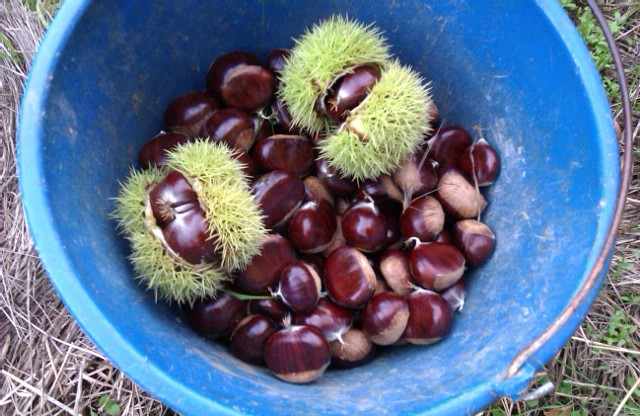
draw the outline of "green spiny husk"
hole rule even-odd
[[[352,111],[343,125],[319,143],[321,157],[326,158],[331,166],[346,176],[359,181],[376,178],[381,174],[389,174],[407,157],[417,149],[430,129],[430,119],[428,111],[431,101],[429,89],[420,76],[408,66],[401,65],[398,60],[394,60],[382,71],[380,80],[373,86],[368,96],[357,108]]]
[[[335,15],[315,25],[297,40],[280,75],[281,85],[279,92],[280,98],[287,107],[291,115],[293,123],[309,133],[324,131],[328,126],[328,120],[317,112],[317,101],[326,91],[337,76],[347,73],[357,66],[364,64],[378,65],[382,67],[390,59],[389,48],[379,30],[371,25],[366,26],[358,22],[339,15]]]
[[[189,267],[185,264],[181,264],[166,250],[161,241],[151,233],[144,219],[145,203],[148,187],[161,180],[166,173],[164,169],[151,168],[147,170],[137,171],[132,169],[125,183],[121,184],[121,192],[116,199],[116,206],[112,215],[118,222],[118,228],[131,245],[131,253],[129,257],[134,269],[134,277],[144,283],[148,289],[154,292],[156,299],[183,304],[192,304],[197,300],[214,295],[230,277],[218,266],[213,265]]]
[[[214,240],[220,251],[222,268],[228,272],[244,268],[252,257],[259,252],[262,239],[266,233],[259,208],[255,202],[248,182],[239,162],[235,160],[235,153],[223,144],[213,143],[203,140],[199,140],[177,147],[168,154],[167,167],[183,174],[190,182],[202,206],[209,224],[210,237]]]
[[[164,173],[161,169],[153,168],[138,171],[132,168],[125,183],[120,183],[120,193],[115,199],[115,208],[111,216],[118,221],[118,229],[127,237],[140,233],[145,232],[146,228],[142,217],[145,209],[145,204],[146,192],[149,187],[162,179]]]

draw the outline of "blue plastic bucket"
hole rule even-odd
[[[19,176],[29,225],[42,262],[66,306],[92,340],[126,375],[183,415],[230,414],[472,414],[504,395],[518,397],[536,371],[557,352],[582,320],[599,289],[604,271],[579,305],[570,304],[594,267],[612,226],[620,177],[618,150],[609,107],[598,75],[574,26],[555,0],[415,1],[290,1],[228,2],[151,1],[66,1],[47,33],[30,73],[21,111],[19,138]],[[279,381],[262,368],[246,365],[234,358],[224,346],[205,341],[188,328],[173,309],[158,303],[133,280],[125,243],[109,218],[119,186],[136,160],[139,146],[159,131],[164,108],[173,97],[204,87],[204,75],[211,60],[227,50],[249,50],[263,57],[274,47],[292,47],[292,39],[314,22],[338,12],[381,27],[399,58],[433,82],[433,93],[445,123],[480,128],[485,138],[498,149],[503,163],[500,178],[488,193],[489,207],[484,218],[498,236],[493,260],[470,276],[468,301],[449,338],[430,347],[404,346],[383,351],[372,363],[349,371],[332,370],[310,385],[292,385]],[[534,342],[567,307],[571,312],[539,346]],[[536,348],[517,354],[533,342]]]

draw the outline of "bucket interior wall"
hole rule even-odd
[[[39,147],[32,166],[40,171],[39,190],[47,207],[29,210],[30,218],[47,215],[57,233],[55,242],[72,266],[74,275],[51,276],[72,313],[97,344],[106,351],[118,349],[116,363],[143,386],[186,414],[197,414],[224,406],[233,411],[257,414],[385,412],[406,414],[453,404],[468,406],[460,395],[498,383],[514,355],[546,327],[568,303],[593,264],[611,219],[617,182],[617,147],[603,93],[591,85],[598,80],[573,27],[552,1],[402,1],[316,1],[202,2],[172,1],[136,2],[112,0],[88,2],[70,34],[60,46],[41,94],[42,114],[31,140]],[[503,164],[499,179],[486,194],[490,205],[482,218],[498,237],[495,253],[488,265],[469,272],[469,296],[463,312],[457,316],[451,336],[429,347],[407,346],[382,349],[373,363],[348,371],[331,370],[311,386],[296,386],[278,381],[264,369],[243,364],[231,356],[225,347],[204,340],[189,330],[174,309],[158,303],[133,280],[126,245],[109,216],[120,185],[136,161],[139,147],[161,129],[164,107],[174,98],[189,91],[202,90],[207,67],[218,54],[233,50],[248,50],[264,58],[272,48],[294,46],[291,39],[319,20],[338,12],[382,28],[396,56],[428,79],[444,125],[458,124],[468,129],[476,139],[482,136],[497,148]],[[113,332],[95,329],[72,294],[64,291],[64,279],[75,279]],[[49,271],[62,261],[46,255],[47,248],[35,239]],[[152,384],[144,374],[150,368],[162,375]],[[542,349],[539,360],[548,360],[554,351]],[[191,391],[190,395],[175,395],[177,386]],[[488,396],[475,406],[489,404]]]

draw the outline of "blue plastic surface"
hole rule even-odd
[[[546,328],[569,302],[593,266],[610,227],[619,180],[618,149],[608,105],[597,73],[575,28],[555,0],[413,1],[394,2],[378,1],[172,1],[134,2],[126,0],[93,1],[67,0],[47,32],[29,76],[20,119],[18,158],[20,182],[29,225],[45,268],[65,304],[85,331],[113,362],[142,387],[184,415],[227,414],[472,414],[503,395],[518,396],[533,374],[567,341],[595,298],[604,274],[566,325],[532,357],[515,377],[504,379],[512,357]],[[265,56],[273,47],[291,47],[293,38],[311,24],[338,11],[383,28],[397,56],[433,82],[433,94],[446,124],[460,124],[473,132],[476,125],[499,152],[503,163],[500,178],[487,194],[490,205],[483,218],[497,233],[497,248],[490,263],[471,274],[468,301],[449,338],[431,347],[406,346],[385,350],[369,365],[349,371],[330,371],[312,385],[298,386],[278,381],[264,369],[243,364],[231,356],[226,348],[203,340],[188,329],[173,309],[159,304],[132,279],[125,242],[119,237],[109,216],[120,182],[135,162],[140,145],[159,131],[164,108],[172,98],[191,90],[202,90],[207,66],[218,54],[239,48]]]

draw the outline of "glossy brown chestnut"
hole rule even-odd
[[[340,306],[334,303],[327,297],[321,297],[314,309],[308,313],[300,314],[293,314],[292,323],[299,325],[307,325],[315,327],[320,330],[329,342],[340,338],[352,326],[353,320],[353,313],[348,309]]]
[[[278,331],[278,327],[269,318],[259,315],[249,315],[239,322],[230,337],[230,347],[232,352],[236,357],[245,362],[258,365],[264,363],[264,351],[267,340],[276,332]]]
[[[422,345],[436,343],[449,334],[453,321],[453,312],[451,306],[438,294],[434,292],[422,289],[418,289],[406,296],[406,300],[409,307],[409,317],[405,331],[401,339],[409,343]]]
[[[315,270],[317,274],[321,277],[323,273],[324,263],[324,258],[322,255],[318,254],[301,253],[297,253],[297,259],[302,262],[306,264]]]
[[[393,180],[398,187],[404,194],[405,200],[410,200],[433,190],[437,187],[438,177],[436,173],[436,165],[438,164],[428,157],[428,153],[422,150],[419,150],[410,155],[393,173]]]
[[[452,236],[455,244],[460,250],[464,256],[467,263],[472,266],[478,266],[486,262],[491,255],[495,245],[495,236],[492,230],[485,224],[479,221],[472,219],[465,219],[455,223],[452,229]]]
[[[276,89],[275,75],[272,72],[258,65],[246,65],[244,66],[239,66],[227,73],[220,88],[222,101],[229,107],[237,108],[249,112],[255,112],[270,104],[273,101]]]
[[[363,195],[367,195],[377,202],[383,202],[387,200],[395,201],[399,203],[403,203],[403,196],[400,190],[389,175],[383,174],[375,179],[369,179],[363,182],[356,192],[356,198],[362,200],[367,198]]]
[[[329,344],[319,330],[311,326],[291,325],[275,333],[266,341],[264,358],[267,366],[276,377],[291,383],[309,383],[319,378],[330,364],[331,356]]]
[[[302,262],[298,261],[294,261],[283,269],[279,281],[279,285],[277,293],[285,304],[294,312],[301,313],[305,313],[311,311],[317,304],[320,297],[321,285],[321,281],[319,276],[313,268]]]
[[[461,312],[464,306],[467,292],[467,287],[464,278],[462,278],[455,282],[452,286],[439,293],[449,304],[454,312]]]
[[[300,128],[293,123],[290,114],[286,105],[280,100],[277,97],[271,106],[272,113],[270,117],[273,117],[277,123],[278,127],[284,132],[290,134],[300,134],[301,132]]]
[[[295,248],[302,252],[309,253],[319,253],[325,250],[331,245],[337,230],[337,221],[331,205],[327,200],[322,199],[304,203],[300,207],[293,215],[288,225],[288,236],[291,243]]]
[[[496,179],[500,169],[500,163],[498,155],[494,148],[485,140],[481,138],[471,146],[467,151],[463,153],[459,162],[459,168],[471,181],[479,186],[490,186]]]
[[[149,200],[149,204],[156,222],[159,227],[164,227],[174,219],[178,213],[193,209],[194,205],[198,204],[198,197],[188,181],[182,174],[176,171],[170,171],[166,176],[148,190]]]
[[[324,184],[315,176],[306,176],[303,181],[305,186],[305,201],[315,201],[324,199],[328,202],[333,206],[335,202],[334,196],[330,193]]]
[[[407,238],[416,237],[425,242],[434,241],[443,229],[445,221],[445,214],[441,205],[435,197],[430,195],[423,195],[411,201],[402,214],[400,218],[400,229],[403,237]]]
[[[277,234],[267,234],[264,239],[261,245],[260,253],[253,257],[245,269],[238,272],[236,280],[236,284],[239,290],[246,293],[253,294],[268,294],[270,289],[275,289],[283,269],[295,259],[295,251],[288,240]]]
[[[219,99],[223,98],[222,97],[221,87],[225,79],[231,71],[238,67],[248,65],[260,65],[261,63],[259,58],[255,54],[244,51],[233,51],[220,55],[211,63],[206,76],[206,84],[207,88],[213,95]]]
[[[465,261],[461,252],[454,246],[449,244],[432,242],[433,243],[417,243],[415,247],[411,250],[409,257],[409,269],[414,282],[424,289],[440,291],[449,287],[462,277],[465,267]]]
[[[373,252],[382,248],[387,240],[387,224],[383,215],[372,200],[356,202],[342,215],[341,222],[341,230],[347,244],[366,252]]]
[[[216,298],[210,298],[196,302],[192,307],[186,307],[184,311],[185,315],[186,321],[191,328],[203,335],[210,338],[218,338],[227,339],[240,320],[246,316],[246,301],[237,298],[223,291],[217,294]]]
[[[252,185],[252,189],[255,196],[255,200],[264,215],[263,220],[265,227],[272,228],[284,223],[289,219],[301,204],[304,198],[305,189],[303,181],[296,175],[290,172],[282,170],[274,170],[258,178]]]
[[[203,211],[198,204],[192,204],[189,209],[184,209],[187,205],[180,206],[186,211],[179,212],[175,210],[176,214],[175,218],[165,226],[162,230],[165,242],[179,257],[188,263],[197,265],[203,263],[209,264],[218,262],[220,258],[217,245],[214,238],[211,238],[208,228],[208,222]]]
[[[263,172],[269,172],[278,169],[285,170],[301,177],[303,177],[309,174],[314,164],[314,155],[311,143],[306,136],[296,135],[291,135],[277,134],[266,138],[257,143],[251,153]]]
[[[414,284],[409,269],[408,253],[399,249],[388,249],[381,253],[379,260],[379,269],[383,277],[392,291],[400,295],[405,295],[411,292],[413,289]]]
[[[247,178],[251,180],[255,179],[259,176],[260,172],[259,168],[257,164],[253,158],[248,154],[244,152],[236,152],[235,159],[241,164],[242,170],[247,177]]]
[[[273,298],[259,299],[251,299],[248,303],[248,314],[262,315],[268,318],[280,327],[284,327],[285,320],[289,319],[291,312],[288,307],[284,304],[280,298],[274,297]]]
[[[351,110],[357,107],[368,95],[370,90],[380,78],[380,70],[377,66],[371,65],[362,65],[356,67],[350,72],[339,78],[331,87],[324,101],[324,108],[327,115],[331,118],[337,121],[341,121],[345,120]]]
[[[255,131],[253,122],[250,116],[245,112],[235,108],[226,108],[218,111],[209,118],[204,125],[201,132],[201,137],[207,137],[214,142],[223,142],[231,148],[235,148],[247,152],[253,145],[255,138]]]
[[[445,228],[443,228],[443,229],[436,239],[435,242],[439,242],[451,244],[454,244],[453,239],[449,231]]]
[[[221,108],[220,104],[214,97],[207,93],[203,92],[190,92],[171,101],[167,107],[164,114],[164,124],[166,129],[170,131],[179,132],[191,137],[197,137],[202,126],[211,115]]]
[[[149,204],[157,225],[161,228],[165,245],[178,257],[190,264],[212,263],[220,259],[214,239],[210,238],[209,225],[204,212],[200,206],[197,196],[184,176],[178,172],[172,170],[161,180],[149,189]]]
[[[375,292],[376,282],[376,274],[367,257],[355,248],[344,245],[333,250],[326,260],[324,270],[324,280],[327,291],[332,300],[337,304],[344,307],[355,309],[363,307]]]
[[[316,175],[324,184],[334,196],[347,196],[353,194],[357,188],[357,183],[346,177],[342,176],[328,164],[327,160],[322,158],[316,158]]]
[[[271,123],[270,120],[256,114],[249,114],[252,120],[254,127],[255,133],[255,137],[254,144],[272,135],[282,133],[282,132],[277,125]]]
[[[372,342],[379,345],[390,345],[396,343],[402,336],[406,328],[409,317],[409,308],[407,302],[403,296],[393,292],[382,292],[372,297],[362,311],[360,316],[362,328],[369,336]]]
[[[167,152],[170,151],[179,145],[187,143],[190,139],[184,134],[176,132],[161,132],[155,136],[144,144],[140,150],[138,157],[140,167],[144,169],[151,167],[157,167],[164,166],[167,161]]]
[[[276,48],[271,51],[267,57],[265,63],[265,67],[274,73],[278,78],[278,73],[283,70],[287,59],[292,51],[287,48]]]
[[[336,214],[336,223],[337,225],[335,234],[333,239],[331,243],[322,253],[325,258],[329,256],[331,252],[342,245],[347,244],[342,233],[341,222],[341,216]]]
[[[445,171],[452,168],[457,169],[459,161],[462,155],[472,144],[472,139],[465,129],[456,125],[452,125],[439,129],[429,141],[429,156],[438,162],[440,171]]]
[[[438,183],[437,190],[435,194],[444,209],[445,213],[457,219],[468,218],[477,218],[484,209],[486,205],[485,197],[458,171],[454,170],[449,170],[442,175]]]
[[[331,357],[331,365],[340,368],[353,368],[364,364],[368,362],[374,357],[376,348],[366,334],[361,330],[356,328],[352,328],[343,335],[341,340],[335,340],[330,342]]]

